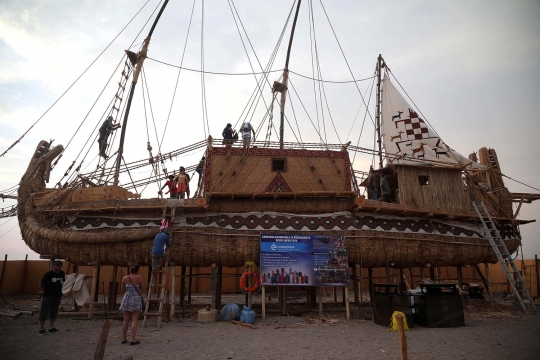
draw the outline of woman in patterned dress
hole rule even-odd
[[[140,341],[136,339],[137,328],[139,315],[142,310],[143,306],[141,291],[143,291],[142,284],[142,276],[138,274],[139,270],[139,265],[135,265],[130,268],[130,274],[126,275],[122,280],[122,285],[125,289],[125,293],[120,306],[120,310],[124,311],[124,318],[122,330],[122,344],[127,344],[127,333],[130,317],[132,322],[131,330],[130,345],[136,345],[140,343]]]

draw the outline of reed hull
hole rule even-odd
[[[260,254],[259,237],[261,233],[300,234],[337,234],[346,236],[350,264],[369,268],[390,266],[396,268],[423,266],[459,266],[498,261],[487,240],[470,229],[470,223],[461,228],[455,223],[449,228],[453,235],[444,234],[444,224],[417,218],[404,218],[392,219],[370,215],[346,213],[305,216],[290,214],[203,214],[186,218],[186,225],[174,225],[169,259],[177,266],[205,267],[215,263],[219,265],[233,267],[243,266],[247,260],[258,263]],[[158,221],[151,227],[124,227],[115,219],[114,224],[123,228],[106,228],[86,230],[70,230],[42,229],[30,232],[30,227],[23,229],[23,237],[29,246],[38,253],[65,259],[78,264],[98,263],[102,265],[128,266],[135,263],[146,265],[151,264],[151,250],[155,235],[159,232]],[[508,228],[502,229],[508,249],[512,253],[516,251],[521,242],[517,233]],[[396,229],[392,222],[403,225],[408,224],[407,228]],[[306,230],[306,223],[312,223],[316,230]],[[366,230],[365,223],[371,223],[374,229]],[[429,223],[431,232],[421,231]],[[290,225],[297,222],[300,229],[295,229]],[[100,218],[101,226],[108,220]],[[325,224],[327,229],[322,228],[317,222]],[[359,220],[362,226],[353,227]],[[276,229],[281,222],[283,229]],[[411,233],[411,227],[419,230]],[[243,224],[238,218],[246,219]],[[290,221],[280,220],[282,216]],[[267,229],[260,227],[266,223]],[[385,223],[387,230],[381,228]],[[253,229],[246,228],[251,224]],[[223,222],[223,226],[215,225]]]

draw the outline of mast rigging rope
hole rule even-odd
[[[122,33],[149,2],[149,0],[140,8],[137,12],[122,29],[105,48],[91,63],[83,72],[61,95],[33,124],[7,149],[0,155],[0,157],[4,156],[5,154],[24,138],[27,133],[57,104],[64,96],[93,65]]]

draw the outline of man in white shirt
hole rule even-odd
[[[242,135],[243,145],[244,148],[248,148],[250,144],[251,140],[251,133],[253,133],[253,138],[255,142],[255,132],[253,128],[249,122],[244,122],[241,127],[240,131]]]

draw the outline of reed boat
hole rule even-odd
[[[297,5],[283,76],[272,85],[273,101],[280,98],[280,141],[253,141],[245,148],[240,140],[231,145],[211,137],[178,150],[127,163],[123,159],[125,130],[128,124],[129,109],[153,31],[166,4],[166,0],[138,53],[128,52],[124,71],[130,75],[132,86],[127,98],[127,109],[124,113],[119,148],[109,159],[101,159],[95,171],[88,173],[69,167],[70,180],[53,188],[46,188],[51,172],[64,148],[44,140],[39,143],[19,185],[17,214],[23,239],[30,248],[45,257],[65,259],[73,263],[127,266],[134,263],[150,265],[152,244],[164,217],[172,217],[170,261],[176,265],[202,267],[214,264],[231,267],[242,266],[248,261],[259,262],[260,235],[269,233],[290,234],[345,235],[350,265],[368,267],[462,266],[497,262],[496,257],[481,227],[471,202],[485,203],[511,254],[522,244],[518,226],[528,221],[517,220],[511,202],[532,198],[526,194],[511,194],[505,186],[495,150],[484,148],[466,158],[448,146],[394,85],[387,65],[382,56],[377,57],[375,114],[378,148],[366,149],[350,144],[283,142],[285,102],[288,89],[289,57],[300,0]],[[161,182],[168,173],[164,164],[175,156],[205,148],[205,158],[200,177],[196,174],[191,181],[195,196],[187,199],[143,198],[134,191],[145,182],[131,179],[130,170],[147,166],[155,170]],[[368,169],[354,169],[349,156],[355,152],[372,154],[379,159],[378,176],[386,176],[391,185],[394,199],[390,202],[366,198],[363,188],[369,185]],[[124,97],[122,91],[108,113],[120,118],[120,103]]]

